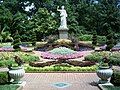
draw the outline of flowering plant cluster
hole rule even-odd
[[[4,46],[6,47],[1,47],[0,49],[1,53],[3,51],[14,51],[13,47],[11,46]]]
[[[42,54],[40,55],[44,58],[48,59],[52,59],[65,60],[70,59],[79,58],[83,56],[83,53],[79,52],[77,52],[68,48],[64,47],[58,47],[60,48],[56,48],[50,51],[40,53]]]

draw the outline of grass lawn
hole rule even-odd
[[[0,90],[18,90],[16,89],[20,86],[16,85],[0,85]]]
[[[113,86],[103,86],[104,90],[120,90],[120,85],[119,87]]]

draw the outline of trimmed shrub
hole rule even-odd
[[[21,42],[20,39],[20,35],[18,33],[18,31],[17,31],[14,37],[13,45],[13,49],[14,47],[15,51],[19,51],[20,50],[20,46]]]
[[[120,53],[119,52],[115,52],[111,53],[111,54],[110,56],[110,52],[96,52],[92,53],[92,55],[89,55],[85,57],[86,62],[87,61],[91,61],[100,62],[106,53],[106,55],[107,55],[109,59],[109,63],[113,64],[114,65],[120,65]]]
[[[7,72],[0,72],[0,84],[4,84],[8,82],[8,76]]]
[[[106,36],[98,36],[97,39],[98,44],[102,45],[106,44],[107,38],[106,40]]]
[[[106,44],[106,39],[107,41],[106,36],[97,36],[97,40],[98,44],[102,45]],[[88,35],[84,34],[86,35],[79,36],[79,40],[82,41],[92,41],[92,35]]]
[[[14,56],[16,55],[20,57],[25,63],[27,63],[31,61],[38,61],[39,59],[39,57],[35,56],[34,55],[22,52],[1,52],[0,55],[0,67],[6,67],[11,64],[15,63],[14,60]]]
[[[59,65],[50,65],[52,66],[39,67],[35,67],[27,66],[25,69],[26,72],[32,72],[36,73],[37,72],[45,72],[49,71],[47,72],[52,71],[71,71],[84,72],[92,72],[96,71],[97,67],[96,65],[88,67],[81,67],[77,66],[75,67],[71,65],[72,66],[68,66],[67,64],[67,66]]]
[[[92,44],[95,45],[97,44],[97,33],[95,32],[93,32],[92,40]]]
[[[114,70],[113,74],[110,81],[113,85],[118,86],[120,86],[120,71]]]
[[[79,36],[79,40],[82,41],[92,41],[92,35],[90,35],[84,34],[86,35]]]
[[[108,34],[106,38],[107,38],[107,42],[106,43],[107,45],[106,50],[109,51],[110,51],[110,50],[114,45],[114,41],[112,32],[109,34]]]
[[[35,32],[32,32],[32,45],[35,46],[36,44],[37,39],[36,34]]]
[[[48,42],[36,42],[36,46],[37,48],[45,46],[47,43]]]

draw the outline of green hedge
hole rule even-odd
[[[113,74],[110,81],[113,85],[118,86],[120,86],[120,71],[114,70]]]
[[[25,69],[26,72],[32,72],[36,73],[41,72],[49,72],[53,71],[51,72],[56,71],[71,71],[84,72],[95,72],[97,68],[97,66],[96,65],[88,67],[82,67],[74,66],[76,67],[72,66],[70,67],[66,66],[52,65],[50,66],[40,67],[36,67],[26,66]]]
[[[35,61],[39,60],[39,57],[33,55],[33,54],[21,52],[0,52],[0,67],[6,67],[11,64],[15,63],[14,60],[14,56],[16,55],[20,57],[25,63],[29,63],[31,61]]]
[[[0,85],[3,84],[7,83],[8,81],[8,76],[7,72],[0,72]],[[0,90],[1,90],[1,89],[0,88]]]
[[[80,41],[92,41],[92,35],[90,35],[84,34],[86,35],[82,35],[78,37]]]
[[[80,41],[92,41],[92,35],[90,35],[84,34],[86,35],[82,35],[78,37]],[[106,42],[106,37],[104,36],[97,36],[97,42],[100,44],[105,44]]]
[[[114,65],[120,65],[120,53],[118,52],[113,52],[110,56],[110,52],[96,52],[92,53],[92,54],[85,57],[85,60],[90,61],[100,62],[104,56],[106,54],[108,57],[110,61],[110,63],[112,63]]]

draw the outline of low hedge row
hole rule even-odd
[[[15,55],[19,56],[25,63],[29,63],[31,61],[35,61],[39,60],[39,57],[33,55],[29,53],[19,52],[0,52],[0,67],[7,67],[9,65],[14,63],[14,59]]]
[[[52,65],[50,66],[40,67],[36,67],[26,66],[25,69],[26,72],[38,73],[41,72],[48,72],[61,71],[66,71],[75,72],[73,71],[78,72],[95,72],[97,68],[97,66],[96,65],[89,67],[81,67],[75,66],[77,67],[72,66],[68,66],[64,65],[66,66],[60,65]]]
[[[97,63],[90,61],[83,61],[85,62],[81,61],[74,61],[70,60],[72,61],[68,60],[67,61],[65,60],[57,60],[59,61],[54,61],[40,62],[30,62],[29,65],[35,67],[42,67],[49,66],[55,64],[60,64],[65,63],[70,65],[83,67],[95,65]]]
[[[105,55],[107,55],[110,61],[108,61],[114,65],[120,65],[120,53],[118,52],[110,52],[112,53],[108,52],[102,51],[104,52],[95,52],[90,55],[86,56],[85,59],[85,60],[90,61],[100,62],[104,56]]]
[[[82,41],[92,41],[92,36],[94,35],[88,35],[87,34],[79,36],[79,40]],[[105,44],[106,42],[106,37],[104,36],[97,36],[97,42],[100,44]]]
[[[114,86],[120,86],[120,71],[114,70],[113,74],[110,81]]]

